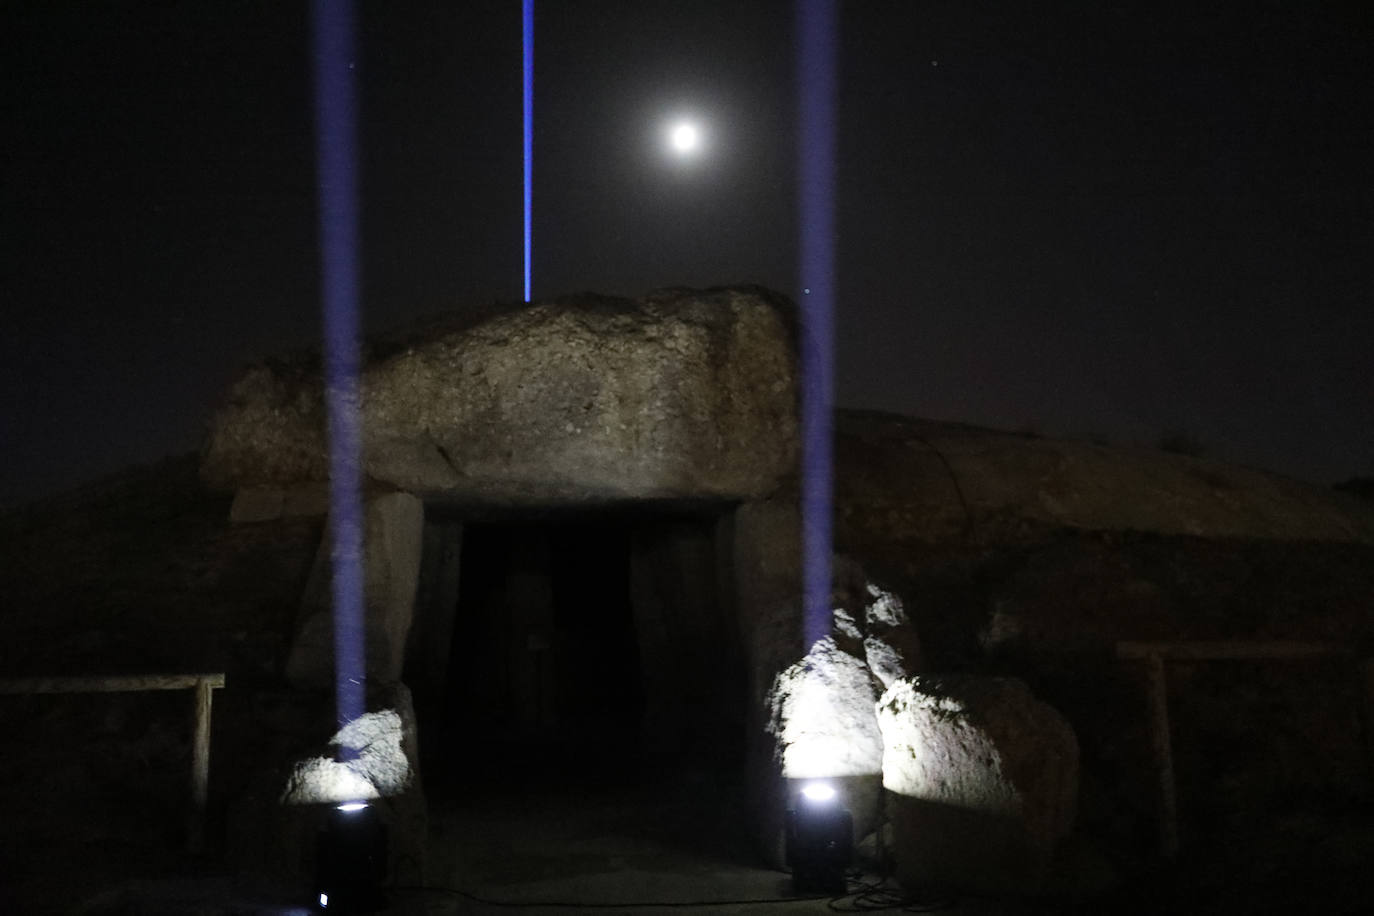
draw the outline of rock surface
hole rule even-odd
[[[773,716],[769,731],[776,737],[783,776],[789,779],[807,779],[876,774],[882,771],[883,741],[874,712],[875,690],[866,662],[841,650],[830,636],[819,640],[802,660],[780,673],[768,702]]]
[[[324,804],[371,800],[400,794],[408,789],[414,777],[414,772],[402,746],[402,719],[395,710],[388,709],[364,714],[341,728],[330,742],[331,753],[305,759],[296,763],[282,793],[282,803],[287,805]],[[357,756],[345,761],[338,760],[335,751],[340,748],[352,748]]]
[[[308,890],[314,867],[315,836],[338,801],[367,799],[389,829],[390,876],[396,884],[422,884],[425,870],[428,828],[427,802],[419,769],[417,725],[410,691],[402,684],[370,685],[367,704],[370,711],[324,740],[302,741],[302,735],[318,734],[319,719],[332,716],[332,697],[300,691],[264,693],[255,698],[255,752],[238,776],[242,785],[228,801],[225,859],[238,871],[266,876],[301,891]],[[358,759],[342,764],[334,759],[341,744],[359,749]]]
[[[362,568],[364,587],[364,647],[366,676],[381,683],[401,680],[419,576],[423,541],[424,511],[421,501],[407,493],[388,493],[369,498],[365,505]],[[305,688],[328,688],[334,683],[332,544],[327,530],[322,540],[301,601],[298,626],[288,655],[285,673],[290,684]]]
[[[1043,889],[1057,844],[1072,831],[1076,808],[1078,748],[1074,732],[1058,712],[1033,697],[1025,684],[1015,679],[966,676],[919,676],[894,682],[878,702],[878,716],[884,741],[883,778],[888,797],[898,877],[908,889],[940,885],[993,893],[1034,893]]]
[[[864,411],[840,411],[837,417],[836,466],[837,542],[891,543],[895,541],[941,542],[976,536],[985,539],[1024,524],[1104,531],[1144,531],[1172,535],[1311,541],[1374,543],[1374,511],[1356,498],[1269,473],[1226,463],[1139,447],[1115,447],[1086,442],[1049,439]],[[868,559],[868,553],[852,543],[845,550]]]
[[[771,492],[792,469],[796,446],[795,360],[786,300],[761,289],[667,290],[633,300],[586,295],[519,307],[480,319],[437,324],[404,342],[374,345],[361,376],[364,470],[372,480],[421,495],[514,504],[645,498],[747,499]],[[202,469],[206,480],[237,489],[326,479],[323,390],[317,359],[256,365],[235,383],[213,421]]]
[[[879,826],[881,818],[883,739],[876,713],[877,696],[888,683],[911,674],[919,660],[919,644],[898,597],[869,582],[859,564],[837,557],[831,634],[815,643],[802,659],[777,673],[765,702],[768,734],[773,740],[770,776],[774,783],[775,804],[792,806],[801,787],[813,780],[827,781],[838,791],[853,817],[856,843]],[[762,821],[765,831],[773,821],[767,818]]]

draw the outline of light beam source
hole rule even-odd
[[[335,806],[317,837],[315,891],[319,910],[347,913],[372,912],[381,908],[385,902],[382,884],[386,876],[389,843],[387,830],[378,812],[369,804]]]
[[[803,787],[792,808],[787,812],[786,845],[787,862],[792,870],[794,891],[799,894],[816,892],[840,895],[847,891],[846,870],[853,857],[853,825],[851,813],[844,807],[833,786],[822,782],[812,782]]]

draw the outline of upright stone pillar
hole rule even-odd
[[[731,651],[734,640],[726,635],[717,595],[716,566],[712,530],[702,523],[680,522],[639,526],[632,534],[630,556],[632,606],[644,688],[644,741],[651,752],[701,756],[720,743],[716,737],[730,697],[724,692],[734,687],[731,677],[738,664]],[[703,677],[702,671],[714,671],[713,677]]]
[[[372,497],[366,501],[364,543],[365,628],[367,679],[383,682],[399,681],[403,668],[406,642],[412,620],[423,538],[423,503],[411,494],[395,492]],[[326,533],[317,555],[302,601],[297,632],[287,662],[286,676],[291,685],[302,688],[323,688],[333,685],[333,632],[330,553],[332,546]]]
[[[541,532],[521,532],[513,540],[504,598],[506,604],[504,614],[510,628],[505,650],[508,654],[513,723],[517,731],[529,735],[545,732],[556,723],[557,698],[555,689],[554,618],[552,583],[550,572],[548,538]]]
[[[805,653],[800,618],[801,596],[801,554],[800,513],[795,493],[781,493],[768,500],[743,503],[733,514],[731,540],[733,545],[735,604],[745,652],[748,684],[749,715],[746,751],[751,814],[762,853],[768,861],[780,867],[784,858],[782,843],[787,786],[773,757],[774,741],[767,731],[769,720],[767,697],[776,676]]]

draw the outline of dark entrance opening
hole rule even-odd
[[[738,629],[730,603],[728,552],[719,541],[719,513],[650,513],[642,511],[559,513],[539,517],[463,518],[451,631],[443,682],[415,687],[426,792],[434,796],[506,795],[639,786],[655,781],[690,779],[723,786],[740,782],[744,746],[745,684]]]
[[[616,777],[636,763],[643,710],[643,686],[631,604],[629,533],[623,525],[602,522],[550,525],[490,524],[465,526],[461,581],[445,692],[442,728],[454,775],[520,784],[535,779],[560,783]]]
[[[776,875],[761,870],[746,811],[745,754],[748,699],[744,645],[733,602],[732,507],[640,505],[630,508],[486,514],[427,506],[426,556],[411,637],[407,681],[415,695],[424,786],[429,803],[430,866],[443,882],[502,900],[518,899],[518,886],[529,881],[539,899],[571,899],[590,906],[649,888],[665,899],[700,899],[703,874],[746,875],[749,895],[772,895]],[[743,884],[714,894],[742,894]]]

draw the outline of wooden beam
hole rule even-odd
[[[43,677],[0,680],[0,694],[29,694],[127,692],[158,690],[191,689],[204,682],[211,688],[223,688],[226,676],[222,673],[205,673],[201,674],[75,677]]]
[[[1294,660],[1351,657],[1354,653],[1346,647],[1328,643],[1277,640],[1273,641],[1193,641],[1171,642],[1117,642],[1116,655],[1123,659],[1148,659],[1154,657],[1168,660],[1191,661],[1255,660]]]

